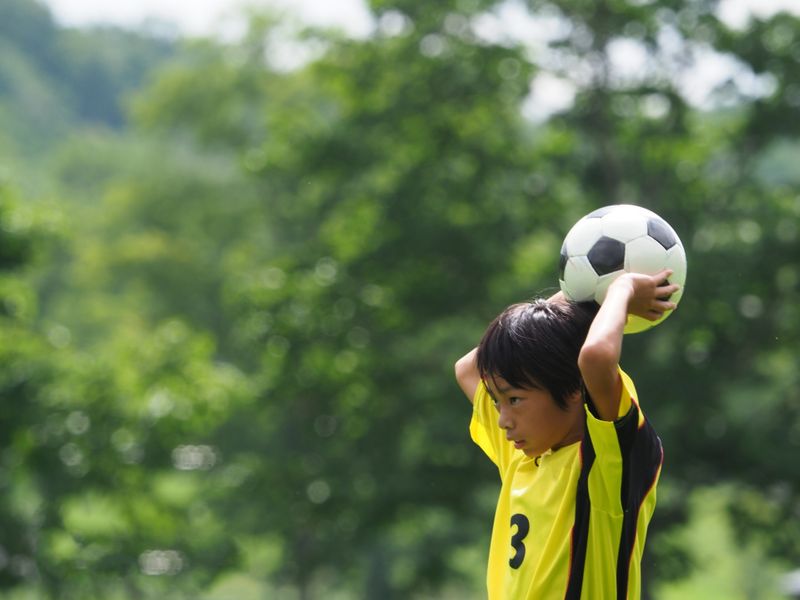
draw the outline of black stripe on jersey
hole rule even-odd
[[[572,530],[571,551],[571,556],[567,588],[565,600],[580,600],[584,573],[588,539],[591,506],[588,488],[588,476],[596,457],[591,438],[587,432],[581,443],[581,471],[577,483],[575,516]]]
[[[624,513],[620,543],[617,561],[617,600],[625,600],[627,593],[630,562],[636,539],[636,531],[640,507],[654,483],[663,459],[661,442],[649,422],[645,421],[643,426],[639,428],[639,408],[633,401],[631,409],[625,417],[617,422],[615,427],[620,448],[623,466],[622,473],[621,500]]]

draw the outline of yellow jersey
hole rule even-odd
[[[489,600],[638,600],[640,596],[640,566],[648,525],[655,506],[657,485],[663,459],[661,441],[641,411],[633,382],[621,369],[623,388],[618,420],[612,422],[599,420],[585,405],[586,425],[583,440],[533,459],[513,447],[498,424],[498,414],[482,381],[475,393],[470,431],[472,438],[499,468],[501,488],[495,514],[488,560],[487,583]]]

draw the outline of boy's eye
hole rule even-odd
[[[509,402],[512,406],[518,404],[522,399],[519,397],[511,397],[510,399],[509,397]]]

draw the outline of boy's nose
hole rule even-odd
[[[507,430],[511,428],[512,422],[508,409],[501,405],[498,420],[498,424],[501,429]]]

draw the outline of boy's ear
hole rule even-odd
[[[567,398],[567,403],[570,408],[574,408],[582,405],[584,400],[583,395],[583,390],[579,389],[574,392],[569,396]]]

